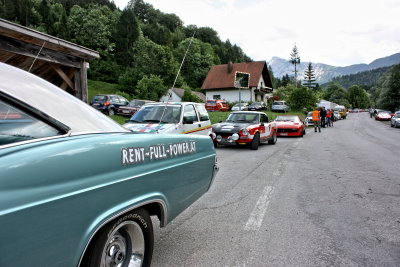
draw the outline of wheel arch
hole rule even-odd
[[[95,222],[91,225],[90,229],[94,230],[89,230],[91,233],[87,239],[86,238],[85,246],[80,256],[79,261],[77,266],[81,266],[84,258],[88,250],[89,246],[91,246],[92,242],[105,226],[112,222],[116,219],[134,210],[139,209],[146,209],[150,216],[157,216],[160,221],[160,227],[164,227],[167,223],[168,219],[167,206],[166,202],[161,198],[159,199],[154,199],[142,202],[138,204],[126,207],[118,212],[108,213],[109,215],[105,218],[101,220],[101,223],[97,223]],[[97,217],[95,221],[100,221]],[[97,225],[93,227],[93,225]]]

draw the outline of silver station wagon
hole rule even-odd
[[[19,69],[0,63],[0,266],[150,266],[154,240],[151,216],[157,216],[161,226],[165,226],[209,189],[217,171],[215,150],[209,136],[136,134],[129,131],[85,103],[42,79]]]

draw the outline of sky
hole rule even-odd
[[[362,63],[370,63],[375,59],[392,55],[400,52],[400,0],[256,0],[143,0],[164,13],[174,13],[182,20],[185,26],[193,24],[199,27],[210,27],[217,31],[219,36],[222,41],[229,39],[231,43],[239,45],[249,57],[256,61],[269,61],[273,56],[289,59],[293,48],[296,43],[302,62],[324,63],[335,66],[345,66]],[[115,4],[121,9],[125,7],[129,0],[114,0]]]

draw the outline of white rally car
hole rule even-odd
[[[211,136],[212,132],[211,125],[207,110],[205,108],[204,104],[189,102],[162,102],[156,103],[146,104],[129,119],[123,126],[134,132],[145,133],[191,134],[206,135]]]

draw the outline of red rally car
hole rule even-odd
[[[270,144],[275,144],[277,140],[277,130],[275,121],[269,122],[267,115],[263,112],[245,111],[239,111],[235,112],[231,112],[226,121],[215,124],[212,127],[213,134],[212,134],[214,145],[249,145],[252,150],[257,150],[260,144],[266,142]]]
[[[277,135],[280,136],[297,136],[302,137],[306,134],[305,125],[297,115],[283,115],[281,116],[277,116],[275,120],[277,127]]]

